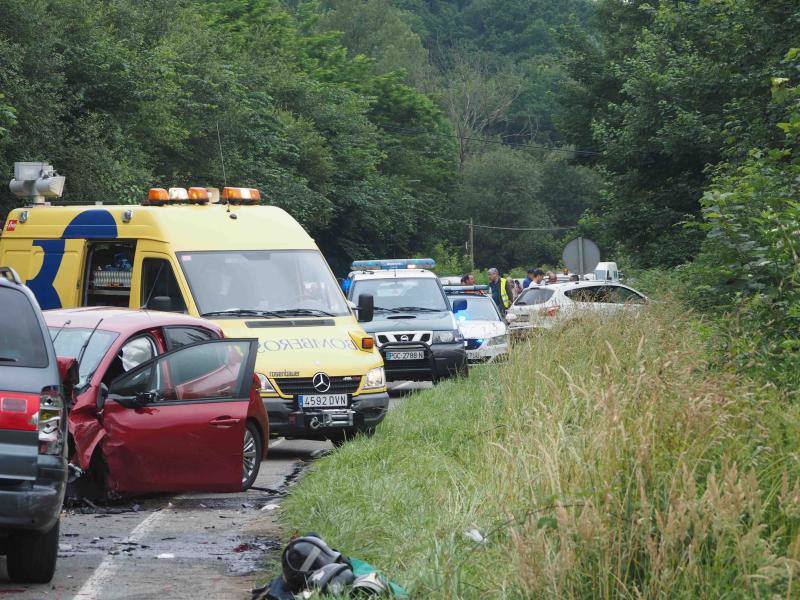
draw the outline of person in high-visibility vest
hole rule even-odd
[[[497,268],[490,268],[488,272],[490,290],[494,301],[503,314],[509,307],[513,298],[513,288],[510,280],[505,278],[501,277]]]

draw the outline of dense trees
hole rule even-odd
[[[355,254],[403,254],[413,252],[433,227],[428,216],[440,212],[455,169],[455,148],[445,116],[435,104],[397,76],[376,73],[373,62],[362,56],[348,56],[335,35],[320,33],[313,27],[318,15],[307,6],[293,13],[273,0],[220,0],[216,1],[160,0],[153,2],[85,0],[30,2],[2,0],[0,10],[0,171],[10,177],[12,161],[46,159],[68,176],[66,201],[138,202],[151,185],[236,184],[260,187],[270,202],[285,207],[319,237],[333,262],[341,266]],[[409,140],[393,132],[388,125],[440,133]],[[3,188],[0,201],[6,209],[15,202]],[[225,168],[223,172],[218,138],[221,142]],[[422,205],[425,211],[407,210]]]
[[[562,110],[559,121],[563,133],[577,146],[596,146],[603,152],[597,163],[606,175],[609,187],[596,211],[594,234],[609,245],[618,245],[645,265],[674,265],[693,258],[703,237],[697,229],[682,226],[699,215],[700,199],[711,175],[708,168],[724,160],[740,161],[751,147],[771,143],[776,138],[767,85],[770,77],[783,72],[782,57],[797,41],[800,7],[794,0],[648,1],[599,0],[590,29],[572,28],[563,36],[568,49],[566,64],[570,79],[562,89]]]

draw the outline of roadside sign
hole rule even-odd
[[[600,260],[600,251],[598,246],[591,240],[582,237],[578,237],[567,244],[562,254],[562,260],[572,273],[583,275],[593,272]]]

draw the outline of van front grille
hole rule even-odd
[[[321,393],[314,388],[311,377],[291,377],[289,378],[276,378],[275,383],[280,391],[285,395],[293,396],[311,394],[317,394]],[[341,376],[337,377],[330,377],[330,389],[325,394],[352,394],[356,392],[359,387],[361,380],[361,376]]]

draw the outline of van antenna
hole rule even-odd
[[[222,168],[223,174],[223,178],[224,186],[227,187],[227,181],[224,162],[224,157],[223,148],[221,143],[221,139],[219,123],[217,119],[216,124],[217,136]]]

